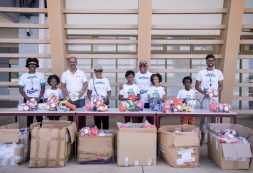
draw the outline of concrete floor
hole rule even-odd
[[[194,168],[174,168],[168,165],[162,160],[158,156],[158,161],[156,166],[148,167],[150,166],[126,167],[117,167],[117,163],[111,164],[97,165],[79,165],[76,161],[75,155],[72,157],[65,167],[61,168],[28,168],[28,162],[24,164],[19,166],[9,167],[4,167],[0,168],[0,173],[34,173],[32,172],[41,173],[82,173],[86,172],[91,173],[152,173],[156,172],[163,173],[176,173],[180,172],[189,173],[225,173],[223,172],[235,173],[242,172],[253,173],[253,167],[250,168],[250,170],[222,170],[215,165],[212,161],[208,159],[207,154],[207,146],[205,145],[201,147],[200,167]],[[253,117],[247,116],[241,116],[238,121],[238,124],[241,124],[253,128]],[[175,118],[163,118],[161,123],[162,125],[169,124],[179,124],[179,119]],[[14,117],[0,117],[0,125],[10,123],[14,121]],[[119,117],[115,117],[110,119],[110,128],[116,128],[115,122],[119,121],[123,122],[123,118]],[[25,126],[26,121],[25,117],[19,117],[18,120],[21,124],[21,126]],[[87,120],[87,125],[92,127],[93,123],[93,118],[89,117]]]
[[[86,173],[84,172],[91,173],[156,173],[154,172],[163,173],[176,173],[180,172],[189,173],[222,173],[226,172],[233,173],[249,173],[249,172],[253,173],[253,167],[249,170],[222,170],[215,165],[212,161],[208,159],[207,154],[207,149],[206,145],[201,147],[201,158],[200,167],[194,168],[174,168],[168,165],[162,160],[158,156],[158,161],[156,166],[149,166],[127,167],[117,167],[117,163],[113,164],[79,165],[76,161],[74,157],[72,157],[65,167],[61,168],[28,168],[28,162],[22,165],[13,167],[0,168],[0,173],[35,173],[33,172],[40,173]]]

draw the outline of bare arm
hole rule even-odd
[[[221,93],[223,89],[223,80],[219,81],[218,82],[218,89],[219,93]]]
[[[69,97],[69,94],[66,87],[66,83],[61,82],[63,83],[61,83],[61,88],[63,92],[63,94],[66,96],[64,97]]]
[[[201,86],[201,81],[196,80],[195,87],[196,90],[204,95],[208,94],[206,93],[202,90],[200,86]]]
[[[88,82],[86,81],[87,82],[83,82],[82,89],[79,93],[79,100],[81,98],[87,89],[88,87]]]
[[[19,87],[19,91],[22,96],[27,100],[29,100],[29,98],[23,90],[23,87]]]
[[[45,85],[41,86],[40,94],[38,100],[37,99],[38,103],[44,94],[45,90]]]
[[[111,95],[111,90],[107,91],[107,99],[109,99]]]
[[[122,101],[127,101],[128,99],[123,97],[123,95],[119,95],[119,100]]]
[[[88,89],[87,92],[87,96],[90,101],[91,99],[91,97],[92,91]]]
[[[137,94],[136,100],[139,101],[140,99],[140,94]]]

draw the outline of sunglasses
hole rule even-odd
[[[95,70],[95,72],[103,72],[103,70]]]

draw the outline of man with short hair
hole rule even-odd
[[[217,69],[215,69],[215,64],[216,60],[214,56],[215,55],[210,54],[206,56],[206,60],[207,68],[204,69],[199,71],[197,75],[196,80],[195,87],[197,91],[198,91],[205,96],[204,97],[201,104],[201,108],[204,109],[208,109],[210,103],[214,102],[218,103],[219,101],[219,96],[223,88],[223,82],[224,78],[223,75],[221,71]],[[201,138],[201,145],[204,144],[204,139],[206,131],[207,123],[207,118],[202,117],[200,122]],[[209,94],[210,92],[217,92],[219,95],[211,98],[210,99]],[[212,122],[215,122],[215,118],[212,118]]]
[[[141,96],[140,102],[141,100],[144,104],[144,108],[150,108],[149,102],[148,100],[148,96],[147,92],[149,88],[152,84],[150,78],[152,74],[152,73],[147,71],[148,69],[148,65],[147,61],[140,61],[139,64],[139,72],[135,74],[134,83],[139,86],[140,92],[140,98]],[[153,121],[152,117],[146,117],[147,120],[151,123],[153,123]],[[141,121],[142,123],[143,117],[139,117],[138,120],[139,124]]]
[[[85,101],[84,94],[86,90],[88,85],[86,76],[84,72],[76,67],[77,65],[77,58],[75,57],[70,57],[69,60],[69,69],[62,74],[61,82],[62,86],[62,90],[64,94],[70,101],[70,102],[74,104],[79,108],[83,107],[85,105]],[[85,117],[79,117],[79,129],[85,126],[85,121],[86,121]],[[70,121],[73,121],[73,117],[68,117],[69,122]]]

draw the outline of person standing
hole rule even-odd
[[[26,61],[26,68],[28,68],[28,72],[21,75],[18,85],[19,85],[19,90],[20,94],[24,97],[24,102],[26,102],[31,99],[34,98],[35,98],[38,103],[40,102],[41,103],[43,102],[42,97],[44,93],[45,89],[46,82],[45,82],[43,74],[39,72],[36,72],[36,68],[40,67],[39,66],[39,60],[36,58],[28,58]],[[27,116],[27,127],[31,127],[30,126],[33,122],[33,116]],[[42,116],[36,116],[36,120],[39,122],[42,122],[43,118]]]
[[[94,99],[97,97],[102,97],[104,102],[108,107],[109,105],[109,99],[111,95],[111,88],[108,79],[102,76],[103,72],[103,67],[100,65],[96,65],[94,69],[95,76],[94,78],[89,80],[87,94],[88,99],[92,102],[90,103],[94,103]],[[98,129],[101,129],[101,121],[103,125],[102,128],[107,130],[108,128],[109,130],[109,117],[107,116],[94,116],[95,125],[96,125]]]
[[[165,102],[166,98],[166,95],[165,88],[159,84],[162,82],[162,76],[158,73],[156,73],[151,75],[151,80],[152,86],[149,88],[147,94],[148,92],[148,98],[151,108],[151,109],[155,109],[151,107],[153,107],[154,107],[154,102],[155,100],[155,105],[159,104],[160,105]],[[153,102],[153,106],[152,106],[152,102]]]
[[[209,108],[209,104],[213,102],[219,102],[219,96],[222,91],[223,87],[223,82],[224,78],[222,73],[219,69],[215,69],[215,64],[216,60],[214,56],[215,55],[210,54],[206,56],[206,61],[207,67],[204,69],[199,71],[197,75],[196,80],[195,87],[197,91],[204,95],[204,97],[201,104],[201,108],[203,109],[207,109]],[[201,118],[200,124],[201,136],[201,145],[204,144],[204,139],[206,131],[207,123],[207,118]],[[217,96],[209,98],[209,94],[210,92],[218,92]],[[212,118],[212,122],[216,121],[214,120],[216,119]]]
[[[126,103],[129,99],[129,95],[133,95],[137,98],[133,101],[139,101],[140,99],[140,92],[139,87],[135,84],[134,83],[134,79],[135,75],[134,71],[130,70],[129,70],[125,73],[125,77],[127,81],[127,83],[123,85],[121,89],[120,90],[119,96],[119,100],[122,101],[121,105],[125,105]],[[134,123],[138,123],[139,119],[139,117],[132,117],[132,122]],[[125,123],[130,122],[130,117],[126,117],[125,115],[124,120],[125,118]]]
[[[152,73],[148,71],[148,65],[147,61],[140,61],[139,64],[139,72],[137,72],[134,79],[134,83],[139,87],[140,91],[140,102],[141,100],[144,104],[144,108],[150,108],[148,97],[148,90],[152,85],[150,78],[151,78]],[[153,121],[152,117],[146,117],[146,118],[150,123],[154,123],[151,121]],[[143,121],[143,117],[138,117],[138,121],[139,123]]]
[[[185,76],[182,81],[183,85],[184,85],[184,89],[179,90],[177,96],[178,99],[182,100],[183,103],[188,104],[189,101],[196,100],[195,92],[191,87],[192,82],[192,78],[189,76]],[[196,121],[194,117],[181,117],[180,123],[181,122],[183,124],[190,124],[192,125],[196,124]]]
[[[75,57],[70,57],[69,60],[69,66],[68,70],[63,73],[61,78],[62,90],[64,94],[70,102],[74,104],[78,108],[80,108],[84,106],[85,105],[85,101],[84,94],[86,90],[88,85],[86,76],[84,72],[82,70],[78,69],[77,68],[77,58]],[[78,127],[79,129],[85,126],[86,117],[79,117],[79,123]],[[68,117],[69,122],[70,121],[73,121],[73,117]]]
[[[46,89],[43,98],[44,96],[44,102],[47,102],[49,98],[55,97],[57,99],[62,100],[63,98],[63,94],[61,89],[57,88],[57,84],[58,86],[60,82],[60,78],[55,74],[54,75],[50,75],[47,80],[47,82],[50,87],[51,88]],[[51,120],[59,120],[60,118],[60,116],[48,116],[48,119]]]

